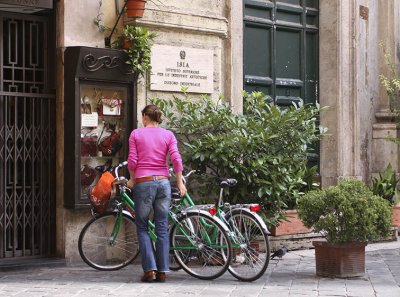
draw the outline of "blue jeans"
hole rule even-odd
[[[137,232],[142,263],[143,271],[147,272],[152,270],[156,270],[160,272],[169,272],[169,245],[168,222],[168,213],[171,200],[171,187],[168,178],[162,180],[152,181],[135,184],[133,190],[133,196],[135,204],[135,208]],[[152,241],[148,234],[148,222],[150,214],[153,209],[154,215],[155,232],[157,236],[157,240],[155,244],[155,252],[154,254]]]

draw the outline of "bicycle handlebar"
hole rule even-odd
[[[190,171],[188,171],[190,172],[182,177],[187,178],[191,175],[191,174],[199,172],[196,170],[192,170]]]
[[[183,183],[186,184],[186,179],[191,175],[194,173],[198,173],[200,171],[196,170],[193,170],[189,171],[186,175],[182,175]],[[176,176],[174,173],[173,168],[170,168],[169,170],[171,174],[171,175]]]
[[[115,178],[118,179],[119,179],[118,170],[123,167],[126,166],[127,166],[128,162],[126,161],[123,162],[117,165],[114,169]]]

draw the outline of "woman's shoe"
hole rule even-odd
[[[156,275],[156,281],[159,282],[165,282],[166,278],[166,273],[164,272],[157,272]]]
[[[145,272],[141,279],[142,282],[153,282],[155,280],[156,276],[155,272],[153,271],[147,271],[149,272]]]

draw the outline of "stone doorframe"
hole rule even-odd
[[[342,1],[320,0],[319,32],[320,36],[320,72],[319,97],[321,106],[330,107],[321,114],[321,124],[329,128],[328,135],[321,142],[321,153],[320,157],[322,186],[334,185],[340,177],[354,177],[368,182],[373,175],[383,170],[389,161],[398,172],[398,146],[384,139],[389,135],[394,136],[398,134],[396,126],[388,116],[388,99],[379,81],[379,74],[387,72],[379,44],[381,40],[394,58],[399,38],[400,3],[395,0],[380,1],[368,0],[356,0]],[[242,106],[240,92],[243,88],[243,10],[242,1],[230,1],[229,37],[227,43],[230,50],[226,62],[231,68],[231,85],[227,89],[235,110],[241,112]]]
[[[387,114],[388,106],[388,100],[379,82],[379,74],[384,72],[385,67],[379,43],[382,40],[390,52],[394,53],[398,26],[398,15],[399,6],[398,1],[392,0],[385,1],[361,0],[340,1],[320,0],[320,104],[330,108],[321,114],[321,124],[329,129],[329,135],[321,141],[321,168],[322,186],[335,184],[339,178],[346,176],[356,177],[368,183],[372,174],[383,170],[389,161],[398,172],[398,155],[397,146],[384,139],[388,134],[396,134],[396,128],[387,116],[379,116]]]
[[[231,98],[231,102],[234,112],[242,112],[243,108],[243,100],[241,94],[244,88],[243,79],[243,61],[244,63],[243,52],[243,1],[237,1],[233,0],[227,2],[230,6],[228,20],[230,24],[228,27],[228,37],[226,41],[226,48],[227,54],[225,58],[226,67],[230,74],[231,79],[226,85],[226,98]]]

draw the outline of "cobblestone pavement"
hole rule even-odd
[[[366,273],[364,277],[348,279],[340,279],[320,278],[315,275],[315,262],[313,250],[292,251],[286,254],[282,260],[271,260],[269,267],[263,277],[252,283],[239,282],[228,273],[213,281],[204,281],[193,278],[182,271],[169,273],[167,283],[141,283],[139,279],[142,273],[139,265],[135,264],[121,270],[113,272],[107,272],[97,271],[85,265],[57,267],[43,267],[5,271],[0,271],[0,296],[91,296],[95,297],[106,296],[139,296],[148,297],[169,296],[180,297],[201,296],[236,297],[245,296],[272,297],[291,296],[343,296],[366,297],[372,296],[387,297],[400,297],[400,241],[374,244],[367,245],[366,266]]]

